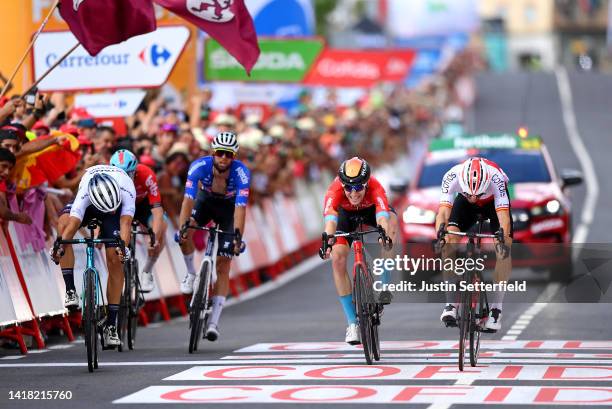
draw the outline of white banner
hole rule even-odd
[[[39,89],[43,91],[60,90],[80,90],[157,87],[165,82],[176,63],[190,36],[189,28],[182,26],[159,27],[155,32],[131,38],[125,42],[108,47],[95,57],[91,57],[81,45],[41,82]],[[38,78],[64,55],[77,41],[71,32],[67,31],[43,32],[35,43],[33,54],[33,65],[34,77]]]
[[[478,27],[478,17],[476,0],[388,0],[387,23],[392,35],[397,38],[406,38],[422,36],[454,34],[464,32],[470,32]]]
[[[65,310],[64,305],[63,293],[58,284],[56,269],[51,269],[48,256],[45,251],[33,251],[30,244],[24,248],[17,238],[18,236],[13,223],[9,223],[8,229],[13,241],[14,249],[17,255],[23,276],[31,301],[34,314],[38,317],[59,315],[64,314]]]
[[[133,115],[136,110],[146,95],[146,91],[136,90],[131,90],[114,93],[76,94],[74,107],[85,108],[89,114],[96,118],[106,118],[125,117]]]

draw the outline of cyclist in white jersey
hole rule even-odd
[[[436,220],[436,232],[444,222],[448,227],[448,231],[464,232],[468,230],[476,223],[478,215],[490,220],[490,228],[492,233],[496,233],[501,227],[504,232],[505,245],[509,249],[512,242],[512,222],[510,202],[507,186],[509,179],[502,169],[495,163],[483,158],[474,157],[468,159],[464,162],[453,167],[443,176],[439,208]],[[504,291],[495,291],[491,296],[490,313],[485,325],[489,330],[499,330],[501,326],[501,314]],[[509,278],[511,270],[511,257],[507,254],[496,254],[496,264],[493,278],[495,282],[505,281]],[[454,293],[447,293],[447,302],[440,319],[446,323],[455,323],[457,316],[457,305]],[[452,257],[456,246],[451,245],[443,248],[443,257]],[[458,236],[448,235],[443,239],[450,244],[457,244],[462,239]],[[445,271],[445,279],[450,279],[453,273]]]
[[[134,184],[132,180],[125,171],[114,166],[98,165],[88,169],[81,179],[74,202],[65,207],[58,221],[58,233],[63,239],[68,240],[72,239],[80,227],[85,226],[94,218],[101,222],[99,238],[112,239],[117,231],[126,245],[130,240],[132,220],[135,212],[135,202],[136,194]],[[107,321],[103,332],[105,344],[109,346],[116,346],[121,343],[117,334],[116,321],[124,279],[124,275],[122,262],[129,258],[129,248],[120,249],[111,244],[106,244],[106,258],[109,275],[107,283],[107,295],[109,312]],[[66,286],[65,307],[79,306],[79,299],[74,283],[74,254],[71,245],[64,245],[64,254],[59,261]],[[51,254],[52,259],[57,262],[60,257],[56,254]]]

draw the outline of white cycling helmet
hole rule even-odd
[[[466,160],[463,164],[459,181],[463,192],[470,195],[481,195],[485,193],[491,181],[491,175],[489,171],[489,167],[482,158],[473,157]]]
[[[215,137],[210,147],[214,150],[225,150],[233,152],[235,155],[238,151],[239,147],[237,140],[236,134],[233,132],[228,131],[224,132],[219,132]]]
[[[121,199],[120,188],[116,180],[108,174],[100,173],[96,173],[90,180],[88,186],[89,199],[96,209],[104,213],[109,213],[115,211],[121,204]]]

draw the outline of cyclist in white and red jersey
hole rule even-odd
[[[155,285],[152,269],[160,254],[164,247],[167,225],[161,202],[161,197],[156,176],[153,170],[147,166],[139,163],[135,155],[128,150],[122,149],[114,153],[110,160],[110,165],[123,169],[129,176],[133,179],[136,191],[136,208],[134,219],[138,221],[143,225],[147,227],[151,227],[155,235],[155,247],[149,248],[147,260],[139,276],[142,292],[149,292],[153,290]]]
[[[510,203],[507,185],[509,180],[503,170],[495,163],[484,158],[472,157],[461,164],[455,165],[443,176],[439,208],[436,220],[436,231],[444,222],[448,227],[448,231],[466,232],[476,223],[478,215],[490,220],[490,228],[493,233],[503,229],[505,240],[505,245],[509,248],[512,241],[512,221]],[[486,328],[498,331],[501,327],[501,312],[504,292],[498,291],[492,294],[489,317],[486,322]],[[511,259],[508,255],[504,257],[497,254],[494,276],[494,282],[506,281],[509,277],[511,268]],[[455,324],[457,316],[457,306],[454,293],[448,293],[447,298],[447,303],[441,316],[441,320],[446,323]],[[458,236],[448,235],[443,239],[450,244],[456,244],[462,239]],[[446,246],[446,256],[450,256],[454,246]],[[452,273],[448,272],[446,279]]]

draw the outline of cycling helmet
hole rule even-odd
[[[115,152],[112,156],[110,160],[110,165],[117,167],[125,171],[128,175],[133,176],[134,173],[138,164],[138,161],[135,155],[131,151],[124,149],[122,149]]]
[[[368,163],[364,160],[358,157],[354,157],[343,162],[340,167],[338,174],[339,178],[343,185],[365,185],[369,180],[371,171]]]
[[[491,179],[491,175],[489,171],[489,167],[482,158],[473,157],[466,160],[463,164],[459,181],[462,189],[464,193],[472,195],[480,195],[484,194],[489,186]]]
[[[223,132],[219,132],[215,137],[210,147],[214,150],[225,150],[233,152],[235,155],[238,151],[239,147],[237,140],[236,134],[234,132],[227,131]]]
[[[96,173],[90,180],[88,186],[89,199],[96,209],[104,213],[109,213],[115,211],[121,204],[121,199],[120,188],[116,180],[108,174],[100,173]]]

